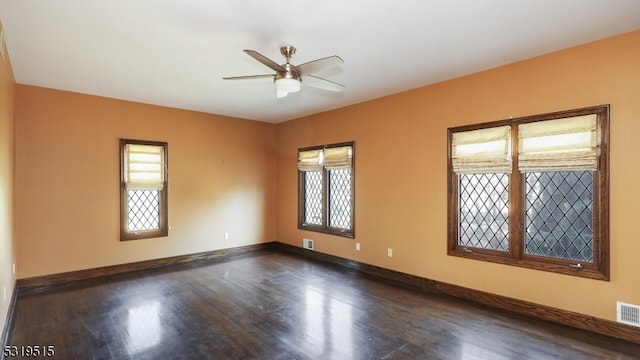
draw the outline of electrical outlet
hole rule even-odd
[[[310,239],[304,238],[303,239],[303,248],[310,250],[314,250],[314,241]]]
[[[14,262],[12,265],[12,270],[14,276],[16,273],[16,265]]]
[[[361,247],[360,249],[360,243],[356,243],[355,245],[356,247],[356,251],[360,251]]]
[[[225,240],[229,240],[229,234],[228,232],[224,232],[224,238]]]
[[[393,252],[392,248],[388,248],[388,252],[387,253],[388,257],[392,257],[393,256]]]

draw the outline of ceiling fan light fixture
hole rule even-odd
[[[301,87],[301,82],[299,79],[291,78],[281,78],[275,80],[276,93],[278,98],[284,97],[289,93],[296,92],[300,91]]]

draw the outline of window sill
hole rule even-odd
[[[129,232],[121,232],[120,237],[120,241],[124,241],[144,239],[153,238],[164,237],[168,237],[168,231],[164,230],[160,230],[158,231],[151,231]]]
[[[538,260],[534,257],[518,258],[508,257],[509,253],[506,253],[507,256],[496,254],[491,252],[474,249],[469,249],[461,247],[448,251],[448,255],[466,258],[468,259],[486,261],[506,265],[514,266],[536,270],[546,271],[555,273],[605,281],[610,281],[608,271],[603,271],[599,269],[591,264],[581,264],[581,268],[569,266],[570,264],[575,265],[575,263],[552,259],[545,261]]]
[[[299,229],[304,230],[315,232],[323,233],[338,236],[348,238],[355,238],[354,232],[351,230],[340,229],[330,228],[325,228],[321,226],[318,226],[302,224],[298,226]]]

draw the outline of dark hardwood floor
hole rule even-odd
[[[81,281],[37,291],[22,291],[18,294],[14,325],[10,332],[8,343],[23,351],[27,345],[53,345],[57,359],[435,359],[475,360],[480,359],[640,359],[640,345],[629,343],[563,326],[498,311],[478,304],[395,285],[337,266],[279,252],[258,251],[252,254],[225,261],[213,261],[178,265]]]

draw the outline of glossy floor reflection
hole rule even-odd
[[[178,265],[157,270],[138,272],[79,282],[44,291],[19,294],[14,325],[9,338],[11,345],[54,345],[58,359],[453,359],[457,360],[498,359],[640,359],[640,346],[536,320],[515,316],[452,298],[421,293],[327,264],[274,252],[258,252],[253,255],[218,263]]]
[[[158,345],[162,339],[162,328],[160,320],[160,303],[156,300],[151,300],[147,303],[128,309],[128,318],[127,327],[128,339],[127,344],[129,354],[133,355],[142,354],[146,351]]]

